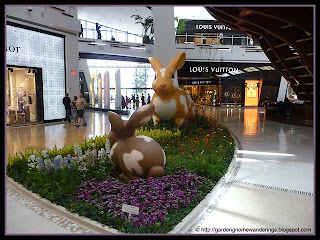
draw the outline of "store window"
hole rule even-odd
[[[7,124],[22,124],[28,122],[34,122],[38,120],[37,107],[37,98],[35,76],[35,69],[25,68],[10,67],[6,69],[8,74],[7,77],[6,87],[7,91],[6,95],[7,115]]]
[[[90,94],[94,94],[94,99],[93,106],[99,108],[105,108],[105,92],[104,90],[105,82],[104,76],[106,71],[110,72],[109,73],[110,95],[110,108],[115,109],[116,88],[116,84],[115,75],[118,69],[120,70],[121,86],[121,95],[126,98],[127,97],[131,99],[133,94],[138,95],[141,102],[142,93],[144,95],[146,103],[148,93],[151,99],[155,91],[152,88],[152,83],[154,79],[155,74],[150,64],[124,61],[100,60],[87,60],[88,67],[93,80],[93,90]],[[99,76],[101,76],[101,95],[99,88]]]

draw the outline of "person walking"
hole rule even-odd
[[[71,104],[71,110],[74,121],[73,127],[74,126],[78,125],[77,124],[78,119],[78,115],[76,106],[77,96],[74,96],[72,101]]]
[[[133,108],[135,108],[135,102],[136,102],[135,98],[135,94],[133,94],[132,97]]]
[[[223,34],[224,33],[220,32],[219,37],[220,44],[223,45]]]
[[[71,112],[71,107],[70,102],[71,104],[71,100],[68,96],[68,93],[66,93],[64,98],[63,99],[63,103],[65,107],[66,113],[66,117],[64,119],[65,123],[66,121],[71,122],[70,116]]]
[[[129,99],[127,95],[126,98],[126,109],[130,109]]]
[[[97,38],[99,39],[103,39],[101,37],[101,29],[100,31],[101,26],[97,23],[96,24]]]
[[[150,104],[151,100],[150,95],[148,92],[147,100],[147,104]]]
[[[86,121],[84,117],[84,112],[86,104],[86,102],[84,98],[83,99],[83,94],[81,93],[80,92],[79,97],[76,102],[76,107],[78,115],[78,121],[76,125],[74,126],[79,127],[80,123],[81,123],[81,118],[83,121],[83,126],[86,126],[87,125]]]
[[[137,93],[136,100],[136,107],[139,108],[139,95]]]
[[[141,98],[142,106],[145,105],[145,98],[143,94],[142,94]]]

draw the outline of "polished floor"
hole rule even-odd
[[[218,204],[209,207],[208,211],[189,229],[188,233],[215,233],[208,231],[198,231],[200,227],[204,229],[230,227],[234,228],[245,227],[249,228],[262,227],[270,227],[297,228],[304,229],[302,233],[310,235],[314,230],[314,145],[313,128],[291,125],[269,121],[264,118],[264,108],[223,107],[219,108],[208,107],[203,114],[214,117],[232,132],[238,141],[238,155],[236,160],[240,163],[240,168],[228,190],[222,195]],[[108,134],[110,127],[107,114],[102,112],[86,111],[85,116],[89,125],[76,128],[71,124],[62,122],[25,127],[7,127],[6,135],[7,139],[7,153],[12,154],[18,151],[22,151],[28,146],[35,146],[39,149],[51,148],[55,145],[59,148],[76,140],[81,141],[86,138]],[[17,209],[12,202],[7,205],[7,222],[13,221]],[[10,228],[10,232],[25,233],[26,225],[33,223],[21,223],[16,219],[14,229]],[[16,201],[9,197],[7,201]],[[128,116],[123,116],[124,120]]]

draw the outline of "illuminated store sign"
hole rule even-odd
[[[185,26],[183,31],[182,34],[189,33],[187,34],[202,33],[212,33],[219,34],[220,32],[230,34],[239,34],[239,33],[234,31],[230,28],[226,26],[222,23],[218,21],[210,20],[185,20]]]
[[[64,48],[64,38],[17,27],[8,25],[6,27],[6,44],[7,48],[6,55],[6,61],[7,65],[22,66],[34,67],[42,69],[43,93],[44,116],[44,120],[50,120],[65,118],[65,111],[63,103],[62,105],[62,100],[65,94],[65,71]]]
[[[231,31],[232,29],[225,26],[226,25],[218,24],[213,24],[215,25],[209,24],[210,25],[197,24],[196,27],[196,29],[203,30],[201,29],[206,30],[229,30]]]
[[[206,73],[211,72],[220,73],[225,72],[223,73],[228,72],[237,71],[240,69],[233,67],[190,67],[189,70],[190,73],[194,72],[195,73],[197,72],[202,73],[200,72]]]

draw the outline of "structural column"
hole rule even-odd
[[[100,74],[99,72],[97,81],[98,83],[98,106],[99,108],[102,107],[102,81],[101,72]]]
[[[105,108],[110,108],[110,84],[109,73],[107,70],[104,75],[104,103]]]
[[[116,110],[120,110],[121,108],[121,83],[120,70],[119,68],[115,74],[116,89],[115,90],[115,108]]]
[[[177,53],[175,45],[175,38],[174,15],[174,7],[165,7],[159,6],[161,7],[152,7],[153,16],[154,30],[155,40],[154,57],[160,60],[164,67],[168,65],[171,60]]]
[[[95,95],[94,91],[95,85],[94,86],[95,75],[93,74],[92,73],[90,86],[91,100],[91,106],[94,107],[95,105]]]

